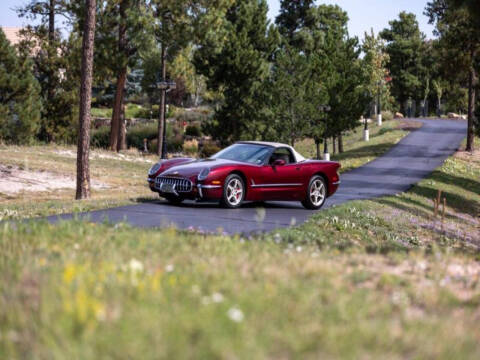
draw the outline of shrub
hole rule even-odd
[[[193,140],[187,141],[185,141],[183,145],[183,152],[189,155],[196,155],[198,151],[198,141],[194,139]]]
[[[393,120],[394,116],[392,112],[390,111],[382,111],[382,119],[385,121],[389,121]]]
[[[109,143],[110,127],[109,127],[104,126],[97,129],[94,129],[91,134],[91,140],[90,142],[91,146],[99,148],[107,148],[109,147]]]
[[[203,145],[200,150],[200,156],[204,158],[207,158],[213,155],[221,150],[216,144],[208,142]]]
[[[201,136],[201,131],[199,126],[193,125],[188,125],[186,128],[185,134],[188,136],[192,136],[197,137]]]
[[[178,152],[182,151],[183,143],[183,137],[179,136],[174,136],[176,137],[167,137],[167,152]],[[148,142],[148,148],[149,152],[154,153],[157,151],[157,146],[158,142],[157,138],[154,139]]]

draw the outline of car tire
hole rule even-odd
[[[243,180],[239,175],[235,174],[230,174],[226,179],[224,183],[223,192],[221,201],[221,205],[227,208],[237,208],[241,206],[245,197],[246,191],[245,184]]]
[[[313,210],[317,210],[321,208],[324,204],[327,197],[327,185],[325,180],[322,176],[314,175],[310,180],[307,190],[306,197],[301,203],[307,209]]]
[[[174,195],[159,195],[164,198],[170,203],[174,205],[178,205],[182,203],[184,200],[182,197]]]

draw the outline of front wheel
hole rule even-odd
[[[324,178],[318,175],[316,175],[311,178],[307,191],[306,198],[302,201],[302,205],[307,209],[316,210],[321,208],[324,204],[326,199],[327,191],[327,187]]]
[[[222,198],[221,203],[224,207],[231,208],[236,208],[240,207],[244,199],[245,195],[245,185],[242,178],[238,175],[234,174],[230,174],[226,179],[224,185],[223,194]]]

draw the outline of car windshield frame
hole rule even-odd
[[[256,165],[264,165],[266,161],[270,158],[271,154],[275,149],[274,147],[267,145],[258,144],[242,143],[235,143],[222,150],[215,154],[210,157],[210,159],[219,159],[235,161]],[[235,148],[251,149],[251,151],[247,153],[243,152],[243,157],[234,157],[229,154],[234,154],[233,152]]]

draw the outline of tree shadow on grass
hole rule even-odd
[[[358,158],[377,155],[385,153],[390,148],[396,144],[392,142],[384,143],[375,145],[371,145],[365,146],[344,152],[340,154],[336,154],[332,158],[336,161],[342,161],[347,159]]]

